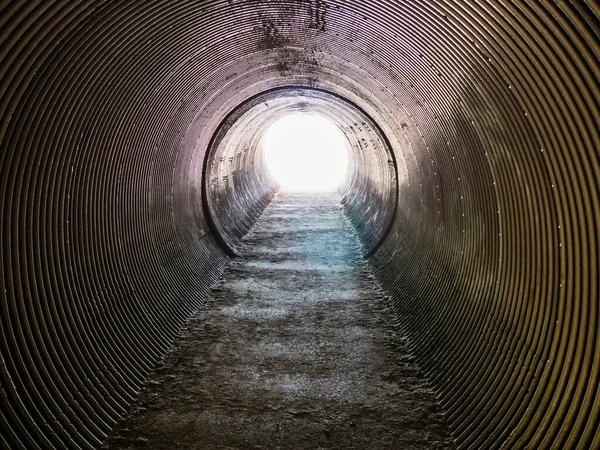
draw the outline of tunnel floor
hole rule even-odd
[[[379,289],[363,259],[356,235],[333,195],[279,194],[246,238],[241,257],[233,261],[213,290],[209,302],[194,315],[172,350],[156,371],[126,420],[119,425],[109,440],[109,449],[143,448],[148,449],[443,449],[454,448],[440,408],[407,347],[407,339],[393,323],[390,305]]]

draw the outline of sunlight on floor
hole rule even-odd
[[[271,174],[283,191],[308,192],[333,191],[340,185],[346,175],[348,162],[348,154],[346,141],[342,132],[333,122],[322,116],[303,113],[296,113],[284,117],[276,122],[266,131],[264,144],[266,163]]]

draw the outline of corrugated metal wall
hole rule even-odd
[[[595,0],[520,1],[383,0],[373,1],[285,0],[172,1],[11,0],[0,2],[0,190],[1,225],[0,354],[0,446],[11,448],[97,448],[130,404],[155,361],[163,354],[190,313],[202,302],[227,261],[202,208],[202,174],[205,152],[218,126],[237,106],[261,92],[286,86],[317,88],[349,100],[372,118],[387,139],[397,167],[397,210],[390,233],[371,259],[381,282],[394,296],[402,325],[410,332],[415,352],[439,393],[460,448],[600,448],[600,334],[599,330],[600,128],[600,8]],[[357,142],[369,136],[358,129]]]

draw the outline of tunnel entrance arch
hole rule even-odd
[[[320,89],[294,86],[277,88],[260,93],[245,101],[227,115],[213,135],[206,151],[203,167],[202,202],[206,217],[217,241],[230,256],[237,256],[241,240],[250,229],[272,198],[277,188],[276,182],[269,174],[265,160],[264,147],[265,133],[273,123],[286,116],[295,113],[308,113],[322,116],[333,122],[342,132],[348,144],[348,173],[338,191],[347,215],[355,227],[362,242],[365,255],[371,255],[381,246],[392,225],[396,214],[398,198],[398,177],[396,159],[389,142],[382,130],[368,114],[354,103],[336,94]]]

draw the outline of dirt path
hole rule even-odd
[[[232,263],[213,292],[213,300],[194,315],[181,338],[142,394],[131,416],[112,435],[109,448],[190,449],[429,449],[453,448],[434,396],[428,388],[405,346],[405,339],[393,325],[391,312],[360,256],[360,250],[354,233],[333,196],[280,194],[270,206],[247,238],[242,257]]]

